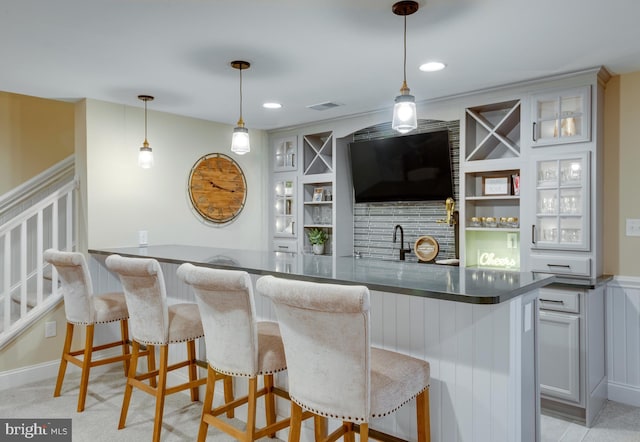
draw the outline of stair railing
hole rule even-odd
[[[74,193],[77,187],[77,180],[72,180],[13,217],[0,227],[0,305],[0,348],[13,340],[21,331],[56,305],[62,296],[58,289],[58,283],[51,283],[51,288],[45,288],[45,281],[57,281],[57,271],[44,265],[43,252],[48,248],[55,248],[61,250],[73,250],[76,242],[75,204]]]

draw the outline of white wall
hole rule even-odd
[[[148,110],[148,140],[153,151],[155,164],[150,170],[137,167],[137,153],[144,139],[144,109],[86,99],[86,175],[87,185],[81,206],[85,206],[88,232],[88,248],[138,246],[138,230],[147,230],[149,245],[168,244],[202,245],[253,250],[267,249],[267,222],[266,189],[268,181],[267,144],[266,132],[250,130],[252,149],[249,154],[242,156],[231,153],[229,148],[233,126]],[[235,159],[244,171],[248,188],[246,205],[239,217],[228,225],[220,226],[205,223],[192,211],[187,192],[187,182],[191,168],[201,156],[215,152],[225,153]]]

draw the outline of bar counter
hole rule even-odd
[[[107,255],[115,253],[125,256],[144,256],[154,258],[161,262],[179,264],[186,262],[213,268],[244,270],[251,274],[262,275],[270,274],[274,276],[312,281],[345,284],[363,284],[373,290],[459,302],[478,304],[497,304],[552,283],[555,276],[528,272],[470,269],[453,266],[363,258],[283,253],[279,252],[241,250],[179,245],[160,245],[158,246],[97,249],[88,250],[93,255]]]
[[[103,264],[107,256],[116,253],[124,256],[156,258],[160,262],[170,302],[194,301],[191,289],[176,276],[176,267],[185,262],[214,268],[247,270],[254,280],[265,274],[301,280],[347,284],[363,284],[369,287],[371,295],[371,341],[373,345],[408,354],[429,361],[431,369],[430,401],[432,442],[540,441],[540,414],[537,337],[538,309],[538,288],[554,282],[554,276],[508,271],[495,271],[372,259],[223,249],[197,246],[165,245],[161,246],[92,249],[90,264],[96,291],[113,291],[120,287],[119,281]],[[412,400],[392,415],[372,422],[373,428],[406,440],[415,440],[415,404]],[[277,320],[270,300],[255,292],[256,315],[261,319]],[[313,432],[307,429],[303,431],[303,441],[313,441]],[[286,384],[286,372],[276,382]],[[241,411],[236,417],[246,420]],[[277,436],[284,441],[286,432]]]

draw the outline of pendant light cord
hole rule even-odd
[[[147,137],[147,101],[149,100],[144,100],[145,106],[145,143],[148,144]]]
[[[407,25],[406,14],[404,17],[404,38],[403,45],[404,49],[403,58],[403,78],[405,85],[406,83],[406,33]]]
[[[240,79],[239,86],[240,105],[240,121],[242,121],[242,103],[243,99],[242,94],[242,67],[240,67],[239,72]]]

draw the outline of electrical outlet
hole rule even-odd
[[[148,231],[144,230],[140,230],[138,233],[138,240],[139,246],[147,246],[148,244]]]
[[[49,321],[45,323],[45,338],[55,337],[56,335],[56,328],[57,324],[56,321]]]
[[[640,219],[626,219],[626,236],[640,236]]]

